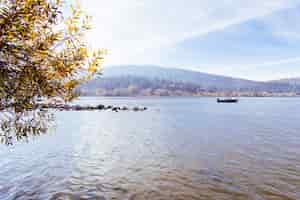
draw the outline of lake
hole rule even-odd
[[[128,106],[146,106],[149,110],[142,112],[123,111],[119,112],[105,111],[68,111],[56,112],[56,125],[49,130],[49,134],[38,137],[30,138],[28,142],[22,142],[10,147],[0,145],[0,200],[23,199],[99,199],[103,200],[118,199],[124,200],[145,199],[155,200],[160,199],[180,200],[201,199],[255,199],[259,200],[300,199],[300,98],[241,98],[239,104],[217,104],[215,98],[198,97],[164,98],[150,97],[148,98],[82,98],[75,103],[84,104],[98,104]]]

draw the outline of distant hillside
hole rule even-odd
[[[86,84],[81,87],[81,92],[83,95],[94,96],[92,95],[103,96],[184,96],[199,95],[206,90],[200,86],[195,84],[176,81],[172,81],[160,79],[149,79],[144,77],[130,76],[117,76],[115,77],[104,77],[90,82]]]
[[[271,96],[275,94],[295,95],[298,92],[300,92],[300,85],[296,86],[292,85],[288,82],[275,81],[271,82],[261,82],[215,75],[193,71],[168,68],[163,68],[155,66],[115,66],[113,67],[107,67],[103,72],[103,76],[97,79],[91,81],[83,85],[80,90],[83,95],[116,96],[147,96],[151,95],[162,96],[204,95],[206,96],[211,95],[215,96],[222,95],[234,95],[257,96]]]
[[[289,79],[283,79],[272,81],[270,82],[277,83],[284,83],[294,86],[300,86],[300,78],[291,78]]]
[[[104,73],[104,77],[111,77],[130,76],[143,77],[149,79],[159,79],[172,81],[176,82],[180,82],[196,84],[206,88],[217,88],[222,89],[243,88],[247,87],[251,88],[256,87],[258,83],[257,82],[240,79],[236,79],[229,77],[215,75],[193,71],[179,69],[169,68],[164,68],[156,66],[116,66],[110,67],[105,68]]]

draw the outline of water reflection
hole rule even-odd
[[[53,113],[45,110],[41,110],[37,109],[38,110],[33,110],[27,111],[20,113],[11,112],[8,110],[4,111],[0,111],[0,142],[9,145],[13,145],[14,142],[23,140],[27,140],[31,136],[36,136],[47,133],[49,127],[54,126],[54,117]]]

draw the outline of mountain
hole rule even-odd
[[[295,86],[287,82],[279,81],[265,82],[261,82],[229,77],[210,74],[193,71],[171,68],[164,68],[156,66],[151,66],[126,65],[122,66],[115,66],[105,68],[102,76],[91,81],[81,86],[80,90],[83,95],[119,96],[147,96],[152,95],[161,96],[206,95],[218,96],[221,95],[234,95],[257,96],[290,95],[296,95],[297,92],[300,92],[300,85]]]
[[[294,86],[300,86],[300,78],[289,78],[287,79],[283,79],[272,81],[270,82],[277,83],[284,83]]]
[[[180,82],[196,84],[206,88],[214,88],[227,89],[245,87],[253,87],[257,86],[257,82],[246,80],[240,79],[236,79],[229,77],[215,75],[193,71],[171,68],[164,68],[156,66],[134,66],[119,66],[109,67],[105,68],[103,73],[104,77],[119,77],[123,76],[142,77],[149,79],[156,79],[167,80],[176,82]]]

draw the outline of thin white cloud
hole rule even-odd
[[[295,40],[298,41],[300,40],[300,23],[299,25],[300,14],[299,10],[300,8],[300,4],[298,7],[289,9],[284,12],[279,12],[273,15],[271,15],[262,19],[265,25],[272,33],[275,37],[287,40],[288,41],[294,42]]]
[[[141,63],[160,64],[156,56],[162,48],[167,48],[181,41],[195,36],[204,35],[208,33],[223,29],[231,25],[238,24],[248,20],[270,14],[276,11],[295,6],[297,2],[297,0],[218,0],[189,0],[185,1],[181,0],[122,0],[80,0],[83,6],[93,18],[94,27],[93,31],[89,34],[89,40],[93,46],[108,48],[110,53],[108,64]]]

